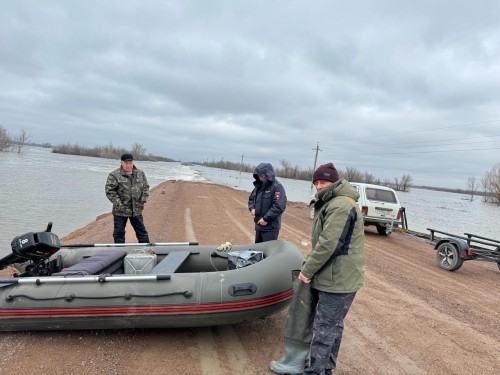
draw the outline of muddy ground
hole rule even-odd
[[[495,263],[467,262],[457,272],[448,272],[436,267],[434,248],[423,240],[403,233],[394,233],[384,238],[368,227],[366,234],[366,284],[359,292],[348,315],[336,374],[370,375],[405,374],[498,374],[500,367],[500,272]],[[272,374],[268,369],[268,362],[282,356],[282,335],[286,311],[264,319],[238,325],[206,328],[176,329],[0,333],[0,374],[201,374],[205,375]],[[248,193],[217,185],[175,181],[168,181],[154,189],[144,212],[145,220],[152,242],[172,242],[197,241],[201,244],[217,245],[229,241],[235,244],[252,243],[254,238],[253,224],[247,208]],[[284,216],[280,238],[295,243],[306,255],[310,247],[310,221],[307,208],[303,203],[289,203]],[[62,243],[112,243],[112,216],[104,215],[94,222],[64,238]],[[126,242],[137,242],[129,227]]]

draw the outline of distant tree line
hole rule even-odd
[[[338,169],[339,175],[349,181],[354,182],[367,183],[387,186],[399,191],[408,191],[414,181],[409,174],[405,174],[400,178],[394,178],[394,181],[388,180],[382,180],[367,172],[363,172],[353,167],[348,167],[344,170]],[[297,166],[293,166],[289,161],[284,160],[280,160],[280,165],[273,168],[277,177],[309,181],[312,181],[314,171],[312,167],[306,169],[302,169]],[[240,171],[242,172],[253,173],[255,169],[253,165],[222,160],[216,161],[197,163],[193,163],[209,167]]]
[[[123,153],[130,153],[134,156],[134,160],[151,161],[157,161],[174,162],[175,160],[168,158],[145,153],[147,149],[142,145],[138,143],[133,144],[129,150],[122,147],[114,147],[111,142],[105,146],[98,146],[90,148],[77,144],[68,144],[70,143],[54,146],[52,148],[52,152],[57,153],[84,156],[105,158],[114,159],[119,159]]]
[[[5,127],[0,124],[0,151],[14,151],[20,153],[23,147],[28,145],[48,148],[52,148],[52,152],[56,153],[105,158],[119,159],[122,153],[129,153],[133,154],[135,160],[152,161],[157,161],[174,162],[175,160],[168,158],[145,153],[147,149],[139,143],[135,143],[128,149],[121,147],[115,147],[110,143],[105,146],[98,146],[91,148],[76,144],[65,144],[54,146],[47,143],[43,144],[30,143],[31,136],[25,128],[21,127],[18,134],[14,136],[9,135]]]
[[[15,151],[19,153],[21,152],[23,147],[29,143],[31,137],[29,133],[25,128],[21,127],[19,131],[18,135],[13,136],[9,135],[9,134],[4,126],[0,125],[0,151]]]
[[[54,146],[47,144],[37,146],[50,147],[54,153],[66,154],[115,159],[119,159],[121,154],[129,152],[133,154],[135,160],[174,162],[176,160],[146,153],[146,148],[142,145],[138,143],[134,143],[129,150],[122,147],[114,147],[111,142],[108,145],[89,148],[78,144],[65,144]],[[401,178],[395,177],[393,181],[388,179],[382,180],[367,171],[363,172],[354,167],[348,167],[344,170],[338,170],[341,177],[353,182],[368,183],[387,186],[399,191],[408,191],[412,185],[413,180],[410,174],[404,174]],[[314,172],[313,168],[302,169],[286,160],[280,160],[280,166],[274,166],[276,176],[284,178],[311,181]],[[0,125],[0,151],[11,150],[15,150],[20,153],[23,146],[28,144],[31,137],[24,128],[20,128],[19,135],[15,137],[10,137],[4,126]],[[221,160],[216,161],[197,163],[193,163],[207,166],[250,173],[254,172],[255,166],[247,164]],[[487,182],[489,187],[497,186],[499,196],[500,194],[500,182],[496,185],[491,182]]]

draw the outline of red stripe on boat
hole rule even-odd
[[[284,292],[274,295],[257,299],[234,302],[229,302],[206,304],[159,305],[153,306],[129,306],[111,307],[49,308],[9,309],[0,309],[0,319],[19,318],[53,318],[66,316],[75,317],[123,316],[136,315],[140,316],[155,315],[178,315],[229,312],[233,312],[256,309],[276,304],[291,298],[293,294],[293,288]]]

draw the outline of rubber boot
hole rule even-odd
[[[272,371],[279,374],[302,374],[309,351],[309,345],[289,340],[285,340],[285,354],[283,358],[278,361],[271,361],[269,366]]]

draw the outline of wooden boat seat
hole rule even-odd
[[[150,271],[151,274],[164,274],[175,273],[181,265],[188,257],[192,252],[188,250],[180,250],[176,251],[172,251]]]
[[[120,271],[123,265],[123,259],[127,253],[121,250],[104,250],[85,259],[74,265],[63,269],[59,272],[51,274],[54,276],[59,276],[92,275],[118,273],[122,273]]]

